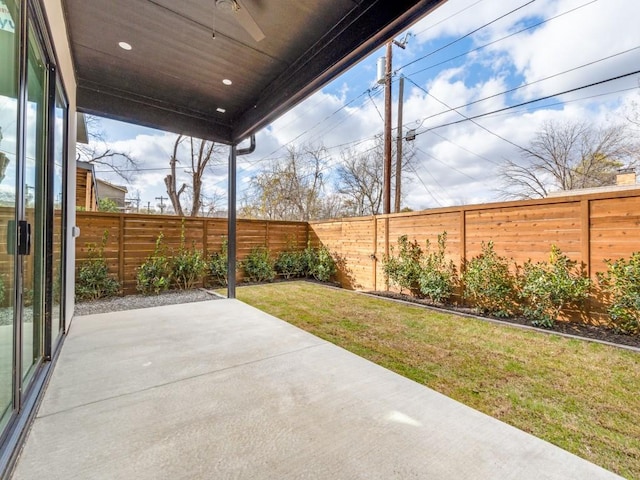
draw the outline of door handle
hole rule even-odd
[[[30,255],[31,243],[31,225],[25,220],[18,220],[18,255]]]

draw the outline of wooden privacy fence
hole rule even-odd
[[[304,249],[308,242],[325,245],[338,258],[340,283],[347,289],[383,290],[386,284],[381,262],[385,255],[402,234],[423,244],[428,240],[435,244],[438,234],[447,231],[447,255],[459,266],[480,253],[482,242],[493,241],[497,253],[522,264],[528,260],[538,261],[547,260],[552,243],[556,245],[572,259],[584,263],[590,276],[595,279],[596,273],[605,270],[605,259],[627,258],[634,252],[640,250],[640,189],[615,192],[561,197],[530,201],[507,202],[436,209],[418,212],[305,223],[249,220],[239,220],[237,225],[238,259],[244,259],[254,246],[266,245],[274,256],[288,247]],[[77,212],[77,224],[82,230],[76,245],[78,261],[86,258],[88,242],[99,243],[104,230],[110,232],[105,254],[111,272],[115,273],[124,287],[124,293],[135,293],[135,271],[153,251],[158,234],[163,232],[166,247],[176,249],[180,246],[182,218],[171,216]],[[219,251],[227,232],[227,219],[185,218],[185,237],[188,248],[193,244],[207,254]]]
[[[118,278],[125,294],[136,293],[136,270],[154,250],[156,240],[161,232],[164,236],[163,243],[170,252],[180,247],[183,218],[174,216],[87,212],[76,212],[76,223],[81,232],[76,242],[76,266],[87,257],[89,243],[100,244],[103,233],[107,231],[109,236],[104,252],[110,272]],[[246,220],[239,220],[237,224],[237,259],[243,259],[255,246],[266,246],[274,256],[287,248],[305,249],[308,239],[308,224],[304,222],[289,222]],[[218,218],[192,218],[186,217],[184,221],[185,247],[189,248],[193,245],[204,252],[206,256],[214,252],[219,252],[223,242],[227,235],[227,220]]]
[[[640,250],[640,189],[615,192],[550,198],[532,201],[507,202],[436,209],[418,212],[315,222],[309,223],[311,243],[325,245],[341,259],[340,280],[344,287],[369,290],[383,290],[386,285],[381,263],[390,246],[396,245],[399,236],[406,235],[412,240],[417,240],[424,247],[426,239],[436,245],[438,234],[447,231],[447,255],[460,268],[465,259],[469,260],[480,253],[482,242],[493,241],[496,252],[521,264],[530,259],[534,261],[548,260],[551,245],[555,244],[572,259],[584,263],[591,278],[596,278],[596,273],[606,269],[604,259],[628,258],[633,252]]]

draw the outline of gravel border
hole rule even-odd
[[[195,289],[191,290],[182,290],[165,292],[159,295],[129,295],[122,297],[115,297],[93,301],[76,303],[75,308],[74,315],[79,316],[128,310],[177,304],[198,302],[225,298],[212,291],[204,289]]]

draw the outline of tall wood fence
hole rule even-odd
[[[125,294],[136,293],[136,270],[154,250],[156,240],[159,234],[163,233],[163,243],[169,251],[179,249],[182,236],[183,218],[174,216],[88,212],[76,212],[76,223],[80,228],[81,233],[76,243],[76,266],[87,257],[89,244],[100,244],[104,231],[108,232],[108,238],[104,252],[110,271],[119,279]],[[286,222],[247,220],[238,220],[237,227],[238,259],[243,259],[255,246],[266,246],[274,255],[288,248],[305,249],[308,239],[308,224],[304,222]],[[214,252],[219,252],[227,235],[227,220],[216,218],[184,218],[184,227],[185,246],[203,250],[206,256]]]
[[[266,245],[274,255],[289,247],[303,250],[309,241],[327,246],[339,260],[339,280],[345,288],[372,290],[383,290],[386,285],[382,267],[384,257],[403,234],[424,244],[427,239],[435,244],[438,234],[447,231],[447,255],[459,266],[480,253],[482,242],[493,241],[497,253],[522,264],[528,260],[539,261],[548,259],[551,245],[555,244],[572,259],[583,263],[592,278],[605,269],[604,259],[628,258],[633,252],[640,250],[640,189],[617,192],[551,198],[533,201],[507,202],[436,209],[417,212],[314,222],[286,222],[239,220],[237,225],[238,259],[244,259],[254,246]],[[87,257],[87,243],[99,243],[104,230],[110,234],[105,253],[111,271],[116,273],[126,293],[135,293],[135,271],[153,250],[158,233],[163,233],[167,248],[176,250],[180,245],[182,219],[174,216],[77,212],[77,223],[82,233],[76,244],[78,261]],[[206,253],[218,252],[227,233],[227,219],[197,218],[184,218],[186,246],[194,245]]]
[[[385,289],[385,279],[382,268],[382,261],[389,248],[397,244],[398,237],[406,235],[412,240],[417,240],[424,246],[426,239],[435,244],[438,234],[447,231],[447,254],[458,267],[480,253],[482,242],[493,241],[498,254],[512,258],[520,265],[530,259],[534,261],[547,260],[552,243],[556,245],[572,259],[584,263],[590,276],[595,279],[596,273],[606,269],[604,259],[628,258],[634,251],[640,251],[640,189],[616,192],[551,198],[533,201],[507,202],[436,209],[424,211],[310,223],[310,239],[313,243],[326,245],[340,260],[340,280],[344,287],[371,290]]]

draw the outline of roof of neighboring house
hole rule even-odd
[[[102,185],[115,189],[120,190],[125,194],[129,191],[128,190],[126,186],[118,185],[113,184],[104,180],[97,178],[96,181],[99,187]]]

